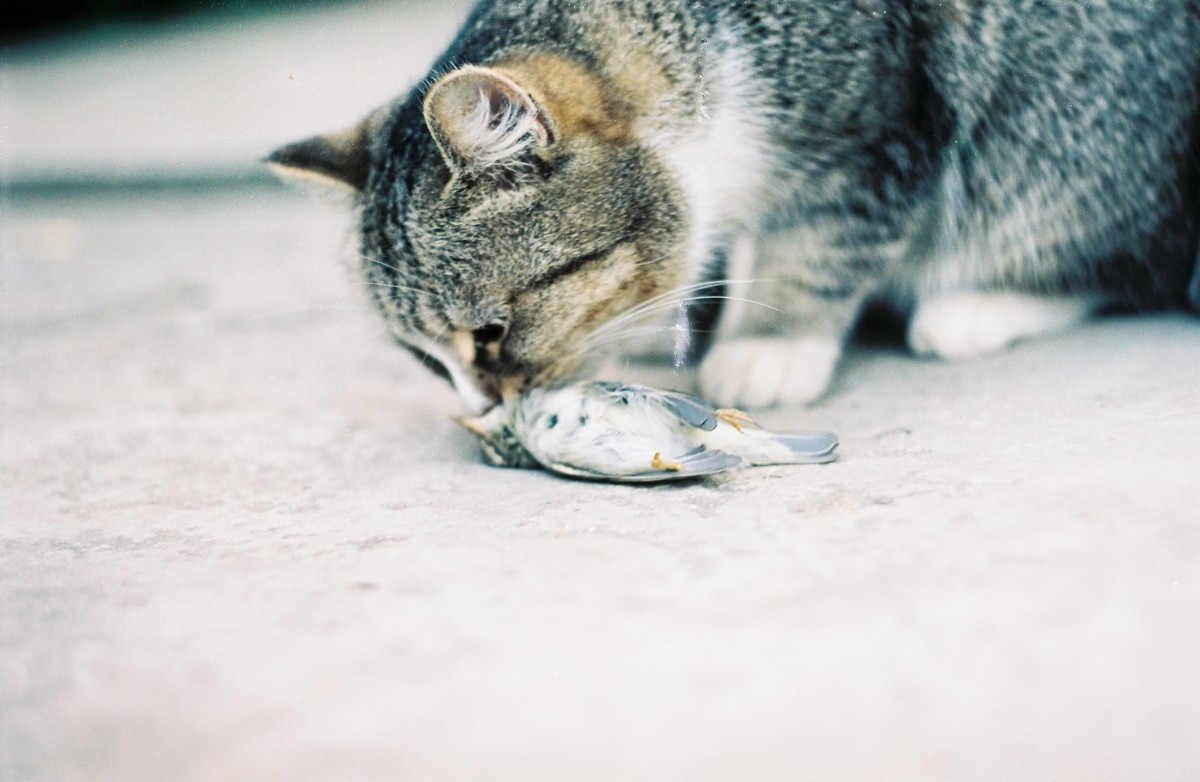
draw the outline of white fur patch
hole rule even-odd
[[[743,229],[753,223],[760,211],[765,186],[774,158],[766,141],[768,134],[761,124],[762,109],[754,104],[760,91],[754,83],[752,69],[731,46],[708,79],[697,111],[696,124],[687,128],[654,128],[647,133],[647,143],[661,154],[680,185],[689,210],[690,230],[685,251],[690,281],[702,278],[714,242],[722,231]]]
[[[484,167],[491,167],[500,164],[509,164],[522,158],[536,142],[539,127],[534,108],[504,97],[497,111],[493,104],[493,96],[480,87],[475,108],[463,117],[454,134],[461,153],[475,164]]]
[[[915,353],[948,358],[962,358],[1004,348],[1021,339],[1066,329],[1082,321],[1094,310],[1096,302],[1082,297],[1046,297],[1010,292],[960,292],[932,297],[921,301],[910,322],[908,333],[908,344]]]
[[[533,98],[507,76],[487,68],[466,65],[437,81],[426,96],[424,109],[426,121],[451,169],[461,166],[480,169],[501,166],[511,169],[523,168],[528,161],[527,152],[537,143],[548,143],[550,133]]]
[[[713,347],[700,367],[700,384],[704,396],[719,405],[751,409],[793,404],[804,404],[819,398],[826,390],[841,352],[840,341],[831,338],[808,337],[799,339],[787,338],[742,338],[722,341]]]

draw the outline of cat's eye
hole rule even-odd
[[[567,277],[596,262],[606,259],[620,244],[619,242],[600,250],[579,256],[551,268],[535,278],[528,284],[528,288],[534,289],[548,287],[563,278]]]

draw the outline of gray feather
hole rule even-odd
[[[833,433],[817,432],[790,434],[778,434],[762,431],[752,431],[731,442],[721,442],[722,446],[734,451],[749,464],[755,466],[790,464],[818,464],[831,462],[837,459],[838,438]]]
[[[669,391],[656,394],[655,399],[660,400],[663,405],[684,422],[694,427],[707,431],[711,431],[717,427],[717,421],[714,415],[715,409],[711,404],[699,398],[680,392]]]
[[[682,467],[678,470],[653,470],[638,474],[615,476],[607,476],[609,480],[620,482],[643,483],[683,480],[718,474],[741,466],[744,462],[741,457],[718,450],[707,450],[702,446],[672,460]]]
[[[711,431],[716,428],[718,422],[714,415],[717,409],[703,399],[678,391],[661,390],[643,385],[601,381],[597,381],[597,385],[601,386],[612,396],[623,399],[637,396],[662,407],[688,425],[707,431]]]
[[[810,432],[808,433],[786,434],[773,435],[776,441],[786,446],[796,458],[798,463],[822,463],[836,460],[836,449],[839,443],[837,436],[828,432]]]
[[[733,469],[742,465],[744,461],[741,457],[718,450],[700,446],[681,455],[673,456],[666,460],[680,465],[680,469],[651,469],[631,474],[607,473],[564,463],[549,463],[545,465],[547,469],[569,477],[623,483],[651,483],[684,480],[713,475]]]

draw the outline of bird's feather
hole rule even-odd
[[[601,384],[613,399],[628,404],[634,399],[657,406],[669,412],[684,423],[705,431],[710,431],[716,428],[718,422],[714,414],[717,410],[711,404],[702,399],[682,392],[657,389],[641,385],[609,382]]]
[[[731,427],[727,430],[723,427],[718,437],[710,438],[712,447],[724,449],[741,456],[748,464],[758,466],[777,464],[816,464],[832,462],[837,459],[838,438],[830,432],[814,432],[790,434],[777,434],[760,430],[735,431]]]
[[[741,457],[718,450],[710,450],[701,446],[683,455],[672,460],[680,469],[651,469],[644,472],[629,475],[609,476],[613,481],[641,483],[682,480],[717,474],[740,466],[744,463]]]
[[[740,466],[744,463],[741,457],[721,451],[699,446],[681,455],[673,456],[666,460],[679,468],[654,468],[650,466],[653,454],[646,459],[647,469],[634,472],[601,472],[575,464],[555,461],[544,465],[551,470],[572,477],[616,482],[647,483],[683,480],[717,474]]]

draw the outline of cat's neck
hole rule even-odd
[[[705,267],[726,252],[739,235],[756,232],[776,204],[789,209],[788,194],[803,193],[810,204],[842,204],[869,174],[884,145],[877,142],[908,108],[905,99],[881,101],[876,93],[907,94],[906,73],[899,28],[861,11],[851,0],[832,0],[824,6],[797,4],[792,12],[805,18],[791,21],[798,29],[822,31],[837,27],[833,40],[772,39],[738,16],[738,8],[712,5],[704,24],[704,38],[694,47],[677,41],[662,49],[670,88],[638,120],[639,137],[668,165],[682,192],[689,222],[686,249],[689,279],[695,281],[714,271]],[[836,73],[850,66],[856,77],[839,84],[822,83],[814,74]],[[764,59],[792,63],[778,68],[764,68]],[[862,106],[882,107],[860,112]]]
[[[694,104],[677,105],[673,112],[643,117],[639,129],[643,141],[659,155],[674,176],[687,207],[688,232],[684,252],[689,280],[697,280],[704,276],[715,246],[753,228],[771,188],[773,166],[778,167],[778,153],[771,148],[768,122],[755,96],[763,92],[745,54],[733,46],[717,45],[704,69],[698,70]]]

